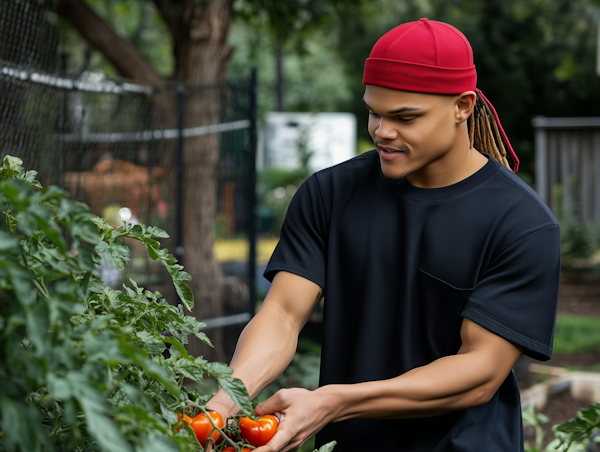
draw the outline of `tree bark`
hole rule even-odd
[[[191,285],[195,298],[194,315],[199,318],[212,318],[224,315],[222,292],[223,276],[213,253],[214,235],[214,225],[217,197],[217,167],[219,159],[220,136],[216,134],[185,139],[184,203],[183,254],[183,263],[193,277]],[[222,97],[221,89],[199,87],[221,81],[225,76],[232,49],[227,43],[232,0],[213,0],[205,6],[194,5],[183,14],[184,21],[189,27],[189,32],[177,34],[175,41],[176,69],[175,76],[190,86],[186,98],[186,127],[219,123]],[[212,351],[195,339],[188,347],[190,353],[221,361],[227,360],[222,345]],[[222,329],[210,331],[215,344],[223,344]]]
[[[201,87],[219,82],[224,78],[233,50],[228,43],[228,36],[233,0],[212,0],[199,4],[193,0],[153,0],[174,37],[175,68],[174,79],[186,84],[185,111],[185,128],[220,123],[221,89]],[[186,271],[192,275],[193,279],[190,284],[195,300],[193,315],[201,320],[223,315],[222,290],[223,279],[220,267],[213,253],[215,216],[217,197],[217,182],[216,173],[219,156],[219,134],[185,139],[183,255],[182,261]],[[58,12],[64,17],[125,76],[143,84],[161,84],[166,81],[158,76],[139,52],[124,38],[118,35],[98,16],[80,0],[56,0]],[[193,356],[204,355],[206,359],[222,361],[227,359],[223,348],[218,345],[222,343],[221,330],[208,332],[216,347],[214,351],[192,337],[187,349]],[[162,93],[156,102],[158,122],[176,117],[174,98],[170,93]],[[176,162],[174,156],[167,156],[166,161]]]
[[[56,0],[57,12],[63,17],[68,20],[84,39],[103,54],[122,76],[136,81],[141,84],[154,85],[163,84],[164,80],[157,74],[149,63],[133,45],[126,39],[119,35],[101,18],[88,6],[80,0]]]

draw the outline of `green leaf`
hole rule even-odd
[[[193,294],[190,288],[184,282],[180,281],[174,281],[174,286],[175,284],[176,291],[179,296],[181,301],[190,312],[194,305],[194,301]]]
[[[137,450],[141,452],[179,452],[180,449],[177,446],[169,437],[155,433],[151,433],[151,434],[143,438],[141,446],[139,446]]]
[[[211,341],[208,337],[204,332],[195,332],[194,335],[204,343],[207,345],[208,345],[213,348],[214,348],[214,346]]]
[[[96,244],[95,249],[96,253],[100,253],[104,252],[109,249],[109,246],[107,242],[101,240]]]
[[[151,226],[147,227],[147,232],[151,234],[153,237],[160,238],[169,238],[169,235],[163,230],[157,227]]]
[[[8,155],[6,155],[3,160],[3,164],[0,169],[5,170],[10,170],[16,174],[20,174],[24,171],[22,167],[23,162],[20,158]]]
[[[147,359],[143,366],[146,373],[152,378],[159,382],[171,393],[176,396],[179,396],[180,392],[179,386],[177,385],[175,381],[171,380],[165,369],[155,362]]]
[[[202,382],[205,370],[204,366],[200,365],[193,360],[189,359],[182,358],[175,360],[172,364],[174,370],[181,373],[184,376],[194,381],[198,382]]]
[[[118,270],[123,270],[126,266],[126,260],[120,253],[116,252],[112,249],[108,249],[108,250],[104,252],[103,256],[110,265],[114,268]]]
[[[152,334],[146,331],[137,331],[136,335],[142,342],[142,347],[151,355],[157,355],[162,353],[166,348],[163,341],[157,338]]]
[[[177,423],[178,419],[177,413],[172,410],[168,405],[166,401],[159,398],[159,404],[161,412],[163,418],[167,420],[171,425]]]
[[[218,362],[214,362],[207,365],[207,369],[209,373],[212,377],[217,378],[229,376],[233,373],[233,369],[223,363]]]
[[[150,258],[154,260],[155,260],[158,258],[158,254],[156,253],[155,249],[149,246],[147,248],[147,252]]]
[[[25,235],[31,237],[37,230],[37,221],[34,215],[33,215],[28,212],[22,212],[17,216],[18,222],[18,229]]]
[[[30,170],[32,171],[27,171],[24,176],[24,180],[31,185],[34,186],[39,189],[42,189],[41,183],[34,178],[37,176],[38,172],[36,171]]]
[[[81,406],[87,421],[87,427],[92,435],[96,438],[102,448],[107,451],[122,452],[131,452],[131,448],[112,419],[108,415],[110,407],[105,398],[100,392],[89,384],[85,376],[81,372],[72,371],[66,376],[71,386],[71,390]]]
[[[0,231],[0,251],[7,251],[15,253],[21,253],[21,248],[19,244],[19,241],[17,237],[10,236],[8,233]]]
[[[47,354],[47,350],[50,344],[48,332],[49,331],[48,312],[47,305],[44,303],[37,303],[33,305],[25,307],[27,326],[27,330],[28,336],[32,344],[35,346],[36,356],[41,357]]]
[[[228,367],[221,363],[209,363],[207,366],[209,370],[209,374],[217,379],[219,385],[232,399],[245,415],[249,416],[253,416],[254,412],[250,398],[247,389],[242,381],[229,375],[222,371],[222,366]],[[228,373],[233,372],[230,368]]]
[[[0,411],[2,414],[2,425],[3,437],[2,446],[4,450],[36,451],[41,450],[53,450],[52,446],[49,441],[44,428],[41,423],[42,421],[39,410],[34,406],[0,395]]]
[[[332,442],[326,444],[322,446],[318,450],[312,451],[315,452],[331,452],[334,448],[337,443],[336,441],[332,441]]]
[[[71,391],[69,382],[67,380],[52,373],[47,374],[47,379],[48,391],[54,398],[58,400],[63,401],[71,397],[72,393]]]
[[[178,351],[183,358],[188,358],[189,356],[188,352],[180,341],[173,337],[165,337],[161,340],[170,344]]]

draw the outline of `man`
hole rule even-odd
[[[292,451],[318,431],[317,445],[337,439],[339,451],[437,451],[510,452],[524,450],[518,386],[511,370],[522,353],[543,360],[550,359],[558,290],[560,246],[559,224],[536,194],[507,169],[508,163],[495,111],[478,89],[471,47],[465,37],[451,25],[423,19],[394,28],[377,42],[364,68],[365,104],[369,112],[369,130],[377,149],[311,176],[299,190],[289,208],[278,245],[264,275],[274,282],[260,311],[242,333],[233,361],[234,375],[244,381],[252,397],[284,370],[294,354],[298,334],[321,297],[325,294],[321,378],[318,390],[284,389],[257,407],[257,415],[282,412],[277,436],[256,452]],[[209,404],[225,416],[238,410],[221,391]],[[515,164],[519,162],[505,136]]]

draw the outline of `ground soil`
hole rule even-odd
[[[578,411],[583,407],[587,407],[591,401],[576,400],[570,395],[569,391],[566,391],[553,397],[546,406],[540,411],[548,417],[549,421],[541,426],[544,433],[544,437],[543,448],[554,438],[552,431],[552,426],[565,422],[577,416]],[[590,451],[600,451],[600,447],[595,449],[590,449]]]
[[[596,316],[600,317],[600,272],[582,271],[578,272],[563,272],[561,278],[559,294],[558,312],[563,314],[587,316]]]

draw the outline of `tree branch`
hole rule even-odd
[[[57,12],[64,18],[78,31],[80,35],[105,56],[121,75],[142,84],[155,85],[163,83],[164,79],[157,74],[149,63],[129,41],[115,32],[109,25],[81,0],[56,0]]]
[[[188,2],[174,2],[171,0],[153,0],[154,3],[157,9],[170,30],[172,36],[175,38],[180,31],[181,23],[180,18],[185,8],[189,8]]]

